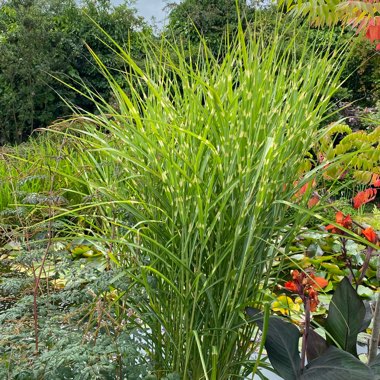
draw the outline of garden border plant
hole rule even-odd
[[[97,158],[122,167],[123,181],[104,182],[98,177],[97,191],[132,215],[133,225],[118,221],[115,226],[124,232],[113,237],[120,250],[112,259],[120,266],[119,258],[133,254],[134,260],[126,260],[125,275],[134,287],[143,287],[146,296],[135,300],[127,295],[127,302],[142,322],[138,327],[146,331],[147,349],[156,367],[156,375],[161,378],[172,372],[185,379],[226,379],[242,377],[261,367],[260,357],[255,363],[249,358],[255,349],[250,342],[257,329],[246,322],[242,312],[246,304],[260,305],[264,292],[273,273],[272,262],[282,252],[278,249],[291,240],[309,216],[301,212],[289,213],[283,199],[290,199],[304,183],[293,189],[304,157],[319,134],[318,127],[327,116],[331,97],[339,87],[339,77],[344,65],[341,50],[317,52],[312,45],[300,51],[295,49],[296,32],[291,40],[284,41],[277,31],[270,39],[257,35],[254,30],[244,34],[240,27],[237,38],[231,42],[225,58],[220,63],[211,56],[203,40],[199,62],[187,62],[181,46],[172,46],[163,40],[160,48],[147,48],[147,63],[144,71],[110,38],[107,43],[131,70],[124,76],[130,92],[124,91],[113,78],[112,73],[92,51],[94,57],[109,82],[117,103],[115,107],[91,92],[88,97],[96,101],[98,114],[81,114],[67,133],[89,157],[96,152]],[[79,217],[84,208],[80,206],[70,214]],[[111,240],[103,235],[97,238],[106,243]]]
[[[340,258],[347,269],[346,274],[338,284],[329,305],[328,318],[312,322],[311,313],[317,311],[318,293],[329,284],[325,278],[315,276],[313,267],[308,260],[298,261],[299,269],[291,271],[292,280],[285,282],[283,289],[295,293],[304,307],[301,319],[290,316],[292,322],[300,325],[300,331],[295,325],[277,317],[270,316],[268,307],[264,312],[249,306],[245,310],[250,318],[262,331],[265,338],[265,346],[271,363],[276,372],[286,380],[301,379],[344,378],[353,380],[359,377],[365,379],[380,379],[380,355],[378,351],[378,343],[380,336],[380,293],[375,294],[375,302],[374,311],[362,301],[357,292],[369,268],[370,259],[374,258],[377,263],[377,284],[380,279],[379,274],[380,265],[379,256],[379,236],[372,227],[364,227],[335,207],[330,205],[336,212],[336,221],[325,227],[327,231],[339,237],[341,249]],[[349,239],[358,240],[365,243],[365,256],[360,270],[354,270],[351,259],[347,251]],[[372,320],[373,324],[367,359],[367,365],[358,358],[357,349],[358,334],[366,330]],[[280,299],[289,297],[279,296],[271,308],[287,316],[299,309],[292,301],[284,308],[285,301]],[[322,327],[326,334],[326,339],[315,331],[315,327]],[[299,353],[299,340],[302,334],[301,357]],[[313,192],[313,197],[322,200],[318,193]],[[360,201],[365,204],[366,199]]]
[[[188,60],[183,48],[163,41],[160,47],[146,45],[147,62],[144,70],[105,33],[105,43],[130,69],[125,75],[126,89],[120,87],[111,70],[92,52],[114,95],[115,104],[110,104],[88,89],[76,89],[95,103],[98,113],[79,113],[66,128],[51,129],[50,134],[69,139],[80,157],[76,160],[65,157],[64,162],[74,167],[67,173],[60,165],[54,172],[66,185],[66,196],[77,201],[52,219],[68,217],[79,223],[72,228],[67,222],[68,231],[102,244],[109,264],[123,268],[125,276],[111,280],[112,284],[123,278],[126,284],[123,300],[134,313],[136,328],[146,335],[145,349],[155,367],[155,374],[160,379],[171,373],[183,379],[221,379],[240,378],[265,366],[260,357],[252,360],[251,355],[257,348],[262,351],[264,340],[258,343],[257,327],[247,323],[243,312],[246,305],[260,306],[267,288],[275,286],[270,281],[278,275],[278,267],[272,267],[273,260],[283,257],[283,248],[289,244],[310,216],[298,208],[290,212],[286,200],[292,199],[318,171],[299,181],[299,173],[305,157],[313,144],[323,133],[317,129],[328,117],[331,97],[339,88],[339,78],[344,66],[343,50],[316,51],[315,46],[306,46],[300,51],[296,46],[297,32],[292,33],[290,25],[286,39],[276,31],[273,36],[259,36],[254,29],[244,34],[241,28],[235,40],[228,42],[228,52],[222,61],[215,60],[203,39],[197,62]],[[83,174],[78,179],[73,173]]]

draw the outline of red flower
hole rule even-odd
[[[292,277],[294,280],[298,280],[300,277],[300,272],[297,270],[293,270],[291,271]]]
[[[358,193],[353,199],[353,205],[355,209],[356,209],[369,202],[375,199],[377,193],[377,189],[369,188],[365,190]]]
[[[349,214],[345,216],[340,210],[336,214],[336,223],[347,229],[351,229],[352,225],[352,220]],[[331,225],[326,226],[326,231],[331,231],[333,234],[337,234],[344,235],[344,232],[338,228],[334,225],[330,224]]]
[[[312,208],[313,207],[319,203],[319,198],[318,196],[314,196],[310,198],[308,202],[308,208]]]
[[[312,179],[314,180],[305,183],[294,196],[296,198],[300,198],[307,192],[312,188],[316,187],[316,183],[317,184],[315,179]],[[297,186],[299,182],[297,180],[295,183],[294,181],[294,186]]]
[[[307,272],[299,272],[298,270],[294,270],[290,273],[292,274],[293,281],[287,281],[284,286],[288,290],[299,295],[304,302],[308,299],[310,302],[310,310],[315,311],[318,304],[318,290],[327,286],[328,282],[325,278],[315,276],[312,270],[310,270]]]
[[[308,295],[310,302],[310,311],[312,312],[316,311],[316,309],[319,303],[318,297],[318,293],[313,289],[310,289],[308,293]]]
[[[292,292],[297,292],[298,290],[296,283],[292,281],[287,281],[284,286],[286,289]]]
[[[336,222],[344,227],[344,228],[349,229],[352,227],[352,220],[350,216],[351,215],[343,216],[345,215],[341,212],[339,210],[336,214]]]
[[[328,280],[327,280],[322,277],[318,277],[312,276],[312,280],[314,281],[314,285],[313,283],[312,287],[317,290],[319,288],[323,288],[327,286],[328,284]]]
[[[362,231],[362,233],[366,238],[369,242],[376,244],[378,239],[376,233],[370,226]]]

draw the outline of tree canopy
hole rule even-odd
[[[171,11],[169,15],[168,31],[181,39],[194,43],[199,42],[201,36],[205,38],[211,50],[216,53],[221,46],[227,28],[230,33],[236,32],[239,17],[244,20],[252,15],[253,10],[253,6],[249,6],[245,0],[215,0],[185,0],[178,4],[170,4]]]
[[[0,144],[8,143],[18,143],[26,139],[34,129],[46,126],[53,121],[70,113],[67,103],[74,103],[79,107],[91,110],[92,103],[78,93],[72,90],[62,82],[78,87],[78,83],[93,88],[107,98],[108,87],[106,81],[93,61],[88,50],[88,45],[96,52],[107,66],[116,70],[123,70],[124,66],[110,49],[103,44],[101,28],[105,29],[117,42],[126,47],[137,60],[141,57],[141,46],[138,35],[150,32],[142,18],[137,16],[135,11],[127,2],[113,7],[110,0],[85,0],[79,6],[75,0],[3,0],[0,4]]]

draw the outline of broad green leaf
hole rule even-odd
[[[326,269],[329,273],[340,275],[344,275],[344,271],[341,270],[337,265],[330,263],[321,263],[321,266]]]
[[[328,317],[326,323],[326,329],[331,336],[333,341],[337,342],[342,349],[356,356],[357,355],[356,348],[357,336],[361,329],[363,320],[365,316],[365,308],[364,304],[355,291],[346,276],[339,284],[334,294],[330,304]]]
[[[307,351],[306,349],[307,358],[309,362],[321,356],[326,352],[329,347],[328,344],[325,339],[312,329],[309,330],[309,331],[307,343]]]
[[[86,245],[78,245],[74,247],[70,251],[72,255],[76,256],[81,255],[92,250],[92,248],[90,246]]]
[[[328,256],[322,256],[315,258],[311,259],[310,261],[315,265],[328,261],[330,261],[335,257],[331,255]]]
[[[284,295],[281,295],[275,299],[271,306],[271,309],[276,312],[280,312],[283,315],[289,315],[294,313],[295,312],[299,312],[301,307],[299,303],[295,303],[291,298]]]
[[[372,370],[358,359],[349,353],[332,346],[323,354],[323,355],[309,363],[306,367],[300,379],[303,380],[358,380],[356,379],[365,380],[374,380],[374,374]]]
[[[374,291],[371,288],[361,285],[360,284],[357,291],[359,296],[363,297],[367,297],[369,298],[373,296],[374,295]]]
[[[324,252],[321,248],[317,243],[311,243],[307,249],[307,252],[309,257],[318,257],[322,256]]]
[[[369,301],[368,300],[364,300],[366,301],[363,301],[365,309],[365,315],[362,321],[360,332],[364,332],[367,329],[371,322],[373,316],[373,312]]]
[[[101,252],[97,250],[91,250],[93,249],[89,250],[85,252],[83,252],[83,256],[86,257],[97,257],[102,255],[102,253]]]
[[[298,347],[300,334],[298,329],[293,324],[286,322],[280,318],[271,316],[269,319],[268,331],[266,336],[265,347],[270,361],[273,367],[284,380],[295,380],[299,378],[300,372],[300,359]],[[250,316],[257,316],[255,309],[247,308],[247,314]],[[259,318],[256,322],[260,329],[263,330],[263,318]]]
[[[369,366],[371,369],[375,377],[373,378],[376,380],[380,380],[380,354],[378,354],[374,360],[369,364]]]

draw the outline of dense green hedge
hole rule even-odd
[[[117,41],[124,46],[129,45],[135,59],[139,60],[141,56],[140,34],[151,33],[141,18],[137,17],[134,10],[126,4],[112,7],[110,0],[86,0],[79,5],[73,0],[4,0],[0,6],[0,145],[6,143],[18,143],[26,139],[34,129],[46,126],[58,118],[68,116],[71,112],[66,101],[91,111],[92,102],[58,81],[55,77],[70,84],[81,81],[87,86],[95,88],[103,96],[107,98],[107,84],[92,60],[86,44],[96,51],[109,67],[119,70],[127,69],[100,40],[102,34],[95,22],[109,33]]]

